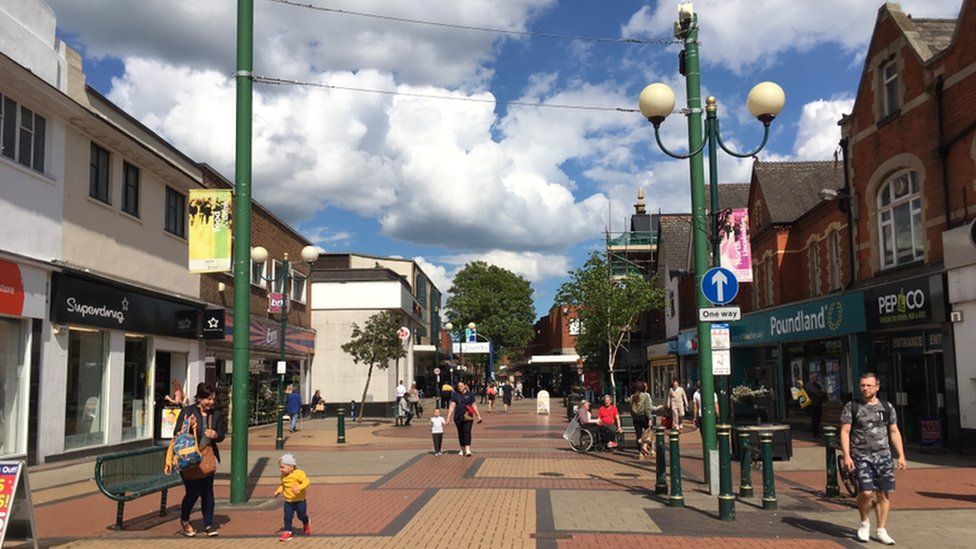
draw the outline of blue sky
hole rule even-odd
[[[605,229],[620,231],[640,188],[645,188],[649,210],[682,211],[689,209],[687,163],[669,159],[655,149],[650,125],[637,114],[510,106],[507,101],[633,108],[643,86],[657,80],[675,86],[682,107],[683,88],[677,70],[677,46],[602,43],[444,28],[317,11],[267,0],[256,0],[255,72],[260,75],[358,88],[476,99],[477,103],[293,86],[255,85],[254,195],[327,251],[415,257],[445,293],[453,273],[467,261],[481,259],[510,269],[532,280],[537,313],[544,314],[567,270],[580,265],[590,251],[601,247]],[[749,117],[744,99],[753,84],[770,79],[785,88],[788,103],[776,122],[764,160],[831,159],[839,136],[835,121],[849,110],[880,1],[707,0],[694,3],[701,22],[704,93],[718,96],[724,137],[744,150],[760,137],[760,125]],[[194,158],[209,163],[233,178],[235,1],[48,0],[59,17],[59,36],[84,54],[89,83]],[[317,6],[446,23],[590,37],[669,38],[677,3],[636,1],[474,0],[310,0]],[[960,0],[907,0],[903,10],[917,17],[955,17]],[[723,157],[719,167],[722,182],[747,181],[751,162]],[[677,150],[686,139],[686,122],[676,115],[662,129],[666,142]]]

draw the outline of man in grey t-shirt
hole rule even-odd
[[[857,500],[861,521],[857,533],[857,539],[866,543],[869,539],[870,527],[869,516],[872,499],[876,498],[877,539],[887,545],[895,545],[894,541],[887,533],[886,524],[890,506],[890,492],[896,490],[891,445],[897,454],[897,470],[906,469],[905,454],[894,408],[890,403],[878,399],[879,382],[874,373],[865,373],[860,380],[860,402],[850,402],[845,405],[840,418],[841,423],[840,442],[844,457],[844,466],[849,470],[857,472],[859,491]]]

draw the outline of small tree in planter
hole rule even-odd
[[[401,325],[401,320],[400,316],[389,311],[384,311],[370,316],[362,328],[354,323],[350,341],[342,345],[342,350],[351,355],[355,363],[368,365],[369,369],[359,408],[360,412],[356,418],[357,423],[363,416],[363,409],[374,366],[386,370],[391,362],[407,355],[404,347],[397,335],[397,331]]]

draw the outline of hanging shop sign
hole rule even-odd
[[[213,339],[217,340],[225,338],[225,309],[208,309],[201,312],[201,331],[203,339]]]
[[[46,273],[34,267],[8,261],[0,260],[0,314],[38,318],[44,318],[45,314]]]
[[[110,285],[100,281],[66,273],[52,273],[51,320],[56,323],[77,324],[173,337],[196,338],[200,307],[193,304],[155,296],[121,285]]]
[[[740,346],[760,345],[791,341],[800,341],[827,338],[865,331],[866,326],[863,296],[861,292],[853,292],[804,303],[751,314],[736,322],[731,323],[733,345]]]
[[[881,329],[907,327],[912,327],[922,324],[946,322],[946,294],[942,273],[929,276],[915,278],[864,290],[865,307],[869,329]]]

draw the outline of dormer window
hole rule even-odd
[[[900,108],[898,84],[898,76],[897,59],[893,59],[882,66],[883,110],[883,117],[889,116],[896,112]]]

